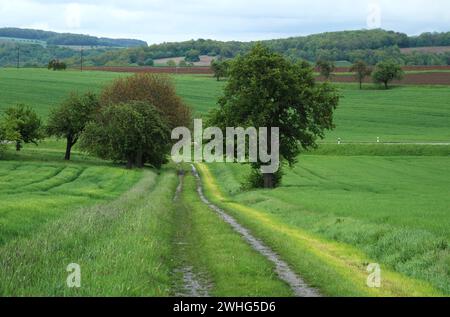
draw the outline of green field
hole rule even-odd
[[[369,88],[362,91],[358,89],[357,85],[345,84],[338,86],[341,92],[342,98],[339,108],[336,113],[335,119],[336,129],[328,133],[325,142],[335,143],[339,137],[344,142],[376,142],[378,136],[382,142],[450,142],[450,90],[443,86],[412,86],[396,87],[388,91]],[[45,118],[50,108],[56,105],[71,91],[99,91],[102,87],[115,78],[128,75],[105,72],[80,72],[74,71],[56,72],[39,69],[0,69],[0,106],[0,110],[17,103],[23,103],[31,105]],[[207,76],[182,75],[173,77],[179,94],[194,110],[198,117],[207,114],[210,109],[216,106],[217,99],[220,95],[225,82],[218,82]]]
[[[450,161],[448,156],[351,156],[305,155],[294,169],[287,169],[283,186],[273,191],[241,192],[241,180],[248,170],[245,166],[222,164],[211,165],[210,170],[223,192],[227,193],[228,200],[259,210],[263,213],[271,216],[281,223],[324,238],[354,246],[376,261],[406,275],[428,281],[446,294],[450,294],[450,253],[448,249],[450,238],[450,217],[448,213],[450,185]]]
[[[373,144],[379,136],[382,142],[427,143],[450,143],[450,91],[448,87],[400,86],[388,91],[368,88],[362,91],[352,85],[339,85],[342,101],[336,113],[336,130],[332,131],[317,150],[300,156],[299,163],[292,168],[286,168],[282,187],[272,191],[242,191],[241,184],[249,170],[247,165],[212,164],[200,166],[208,197],[231,214],[280,255],[300,276],[326,296],[437,296],[450,294],[450,216],[448,212],[450,204],[450,146],[425,144]],[[38,146],[26,146],[20,154],[9,149],[0,164],[0,295],[49,295],[82,296],[91,295],[168,296],[177,294],[183,282],[180,274],[174,274],[174,269],[184,265],[191,266],[207,279],[210,294],[222,296],[291,296],[290,289],[274,275],[272,264],[249,247],[246,242],[198,199],[192,176],[186,176],[184,189],[179,202],[173,202],[177,180],[175,166],[169,165],[159,171],[126,171],[120,166],[92,158],[75,151],[73,162],[63,163],[64,144],[56,140],[47,140]],[[45,119],[50,109],[72,91],[97,91],[113,79],[127,74],[92,72],[0,69],[0,110],[19,102],[29,104]],[[210,77],[181,75],[173,77],[178,93],[192,107],[197,116],[204,116],[214,106],[224,84]],[[66,265],[73,262],[80,263],[86,270],[80,291],[65,288]],[[379,291],[365,287],[367,263],[381,263],[383,271],[383,286]],[[351,144],[336,145],[337,138]]]

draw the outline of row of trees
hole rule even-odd
[[[404,78],[404,73],[400,65],[395,62],[396,61],[390,60],[384,61],[379,63],[373,68],[366,64],[364,61],[361,60],[354,63],[350,69],[350,71],[354,73],[356,79],[359,83],[361,89],[362,89],[362,85],[366,77],[372,76],[374,83],[379,84],[383,84],[386,89],[390,88],[389,87],[389,83],[394,80],[400,80]],[[335,70],[335,64],[330,61],[326,61],[320,60],[316,65],[320,73],[326,80],[330,80]]]
[[[66,148],[65,159],[70,160],[73,146],[79,143],[82,150],[101,158],[121,162],[126,162],[128,168],[137,167],[141,168],[147,163],[158,168],[166,162],[171,143],[170,133],[173,128],[180,126],[189,126],[191,119],[190,109],[186,105],[176,94],[174,86],[168,77],[154,74],[140,74],[117,80],[103,90],[99,96],[89,92],[81,95],[73,93],[57,107],[51,111],[47,124],[43,125],[41,120],[31,108],[21,105],[6,110],[0,123],[0,145],[7,141],[16,143],[16,150],[20,151],[23,143],[32,143],[36,144],[45,137],[54,137],[66,139]]]
[[[373,80],[376,84],[383,84],[387,90],[389,87],[389,83],[394,80],[400,80],[404,77],[404,72],[399,64],[392,60],[384,61],[379,63],[373,68],[363,61],[361,60],[354,63],[350,69],[350,71],[354,73],[357,81],[362,89],[362,84],[367,77],[372,76]],[[230,60],[219,59],[213,61],[211,67],[214,72],[214,76],[219,82],[221,78],[228,77],[230,68],[232,61]],[[316,67],[322,77],[324,77],[327,81],[331,79],[336,69],[335,63],[331,61],[321,60],[316,63]]]

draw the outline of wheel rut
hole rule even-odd
[[[265,257],[275,265],[275,270],[279,278],[287,283],[291,288],[296,297],[319,297],[321,296],[317,290],[311,287],[292,270],[287,263],[282,260],[275,252],[258,239],[251,234],[250,231],[238,223],[234,218],[229,215],[222,209],[210,202],[206,197],[204,193],[201,178],[194,165],[191,165],[193,174],[197,182],[197,191],[199,196],[203,203],[216,213],[238,233],[246,240],[251,247]]]
[[[180,265],[173,271],[176,276],[182,275],[182,285],[175,285],[176,293],[175,291],[175,296],[180,297],[210,297],[210,290],[212,286],[206,275],[199,272],[191,265],[187,255],[190,247],[189,243],[185,239],[187,232],[180,232],[175,243],[180,257]],[[184,176],[184,171],[180,171],[178,174],[179,180],[179,184],[176,190],[173,201],[176,203],[180,200],[183,190]]]

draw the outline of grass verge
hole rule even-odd
[[[280,221],[276,216],[270,215],[261,211],[229,200],[229,198],[223,195],[206,165],[200,163],[199,168],[205,186],[205,190],[210,199],[226,210],[243,224],[252,230],[255,235],[261,238],[287,261],[291,264],[294,269],[313,287],[317,287],[324,294],[332,296],[443,296],[443,294],[426,282],[413,279],[402,275],[382,266],[382,287],[378,289],[367,287],[366,283],[368,275],[366,269],[368,264],[374,261],[355,248],[345,244],[327,240],[319,237]]]

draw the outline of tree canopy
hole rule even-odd
[[[36,145],[43,138],[42,127],[42,122],[35,111],[31,107],[21,104],[6,109],[3,116],[1,126],[3,126],[4,132],[9,141],[14,141],[16,144],[16,150],[20,151],[24,143],[32,143]]]
[[[297,157],[301,150],[315,147],[317,138],[323,138],[325,131],[333,128],[333,113],[338,104],[339,97],[335,89],[328,84],[317,84],[314,80],[313,68],[306,62],[295,63],[274,52],[259,43],[247,54],[236,58],[231,65],[229,72],[229,78],[223,95],[219,101],[220,108],[212,113],[210,124],[221,128],[232,127],[262,127],[279,127],[280,145],[280,153],[282,160],[292,165],[297,161]],[[261,179],[265,177],[270,180],[262,183],[269,187],[277,186],[275,175],[260,175]],[[252,165],[256,171],[265,164],[260,161]]]
[[[88,122],[92,120],[95,112],[99,109],[99,102],[97,96],[91,93],[87,93],[81,96],[73,92],[69,97],[60,104],[60,106],[52,110],[50,114],[46,128],[47,135],[66,139],[66,148],[65,159],[70,161],[72,147],[77,143]]]
[[[362,84],[365,78],[371,75],[372,73],[372,68],[371,68],[363,61],[358,61],[354,63],[350,69],[350,71],[355,73],[355,76],[358,81],[360,85],[360,89],[362,89]]]
[[[168,76],[159,74],[136,74],[136,75],[118,79],[104,89],[101,95],[101,103],[103,106],[111,104],[127,103],[133,101],[143,101],[156,107],[163,115],[168,124],[171,129],[182,126],[189,127],[191,123],[191,110],[177,94],[174,84]]]
[[[157,168],[161,168],[162,164],[166,163],[171,144],[169,127],[157,108],[146,102],[132,101],[127,103],[111,104],[102,108],[100,112],[96,115],[93,121],[88,124],[82,138],[81,147],[90,153],[104,159],[108,159],[120,162],[127,162],[127,168],[138,167],[143,167],[146,162]]]
[[[387,90],[389,87],[389,83],[394,80],[400,80],[404,77],[404,73],[400,65],[392,61],[385,61],[377,64],[373,73],[373,78],[374,82],[379,84],[383,84]]]

